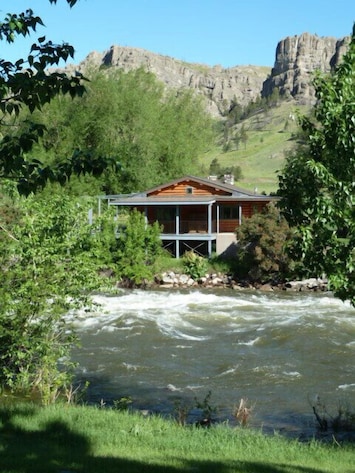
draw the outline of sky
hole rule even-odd
[[[0,58],[13,61],[26,56],[33,41],[42,35],[56,43],[66,42],[75,47],[75,59],[67,63],[79,63],[92,51],[104,52],[114,45],[142,48],[152,52],[168,56],[188,62],[199,63],[211,66],[219,65],[225,68],[240,65],[273,66],[278,42],[288,36],[299,35],[306,32],[320,36],[330,36],[341,38],[351,34],[355,18],[355,0],[299,0],[290,2],[285,0],[81,0],[71,9],[65,0],[58,0],[56,5],[50,4],[49,0],[0,0],[0,22],[4,19],[7,13],[19,13],[29,8],[37,15],[41,17],[46,26],[39,28],[27,41],[20,39],[10,46],[2,42],[0,50]]]

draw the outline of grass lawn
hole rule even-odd
[[[58,405],[43,407],[22,404],[4,405],[0,408],[0,473],[114,473],[121,472],[176,473],[180,472],[233,473],[355,473],[355,445],[325,445],[317,442],[303,443],[278,436],[267,436],[249,429],[233,428],[221,425],[206,429],[194,427],[182,427],[171,421],[167,421],[157,416],[145,417],[139,414],[95,407]]]

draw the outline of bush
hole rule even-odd
[[[245,220],[241,226],[237,228],[236,233],[239,249],[237,257],[237,261],[240,275],[247,277],[253,281],[264,282],[279,282],[290,276],[295,266],[295,262],[289,256],[287,250],[287,246],[292,240],[292,233],[286,221],[281,215],[277,207],[273,204],[269,204],[263,212],[255,214],[251,217]]]
[[[156,261],[162,250],[161,241],[159,237],[160,233],[159,224],[147,225],[143,214],[137,210],[133,210],[129,215],[125,230],[120,233],[118,240],[118,248],[115,256],[116,268],[118,275],[130,286],[140,286],[153,279]]]
[[[182,256],[184,272],[193,279],[198,279],[204,276],[207,272],[208,264],[206,259],[198,255],[193,251],[189,251],[184,253],[183,258]]]
[[[77,339],[65,317],[70,310],[88,306],[87,295],[98,286],[95,269],[87,255],[86,249],[91,238],[91,229],[87,222],[87,209],[66,195],[43,196],[39,194],[25,199],[18,196],[12,200],[11,217],[1,222],[2,232],[0,240],[0,250],[2,277],[0,288],[0,385],[16,393],[26,394],[30,393],[38,397],[46,404],[55,401],[59,395],[67,393],[70,388],[74,366],[70,359],[70,352]],[[1,205],[0,214],[8,213],[8,201],[5,208]]]

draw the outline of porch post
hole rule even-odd
[[[242,221],[242,207],[243,206],[239,205],[239,225],[241,225]]]
[[[207,231],[209,235],[210,234],[212,233],[212,204],[209,204],[208,207],[208,227]]]
[[[212,205],[213,205],[212,203],[208,205],[208,234],[211,235],[212,233]],[[212,251],[212,241],[209,239],[207,243],[208,247],[208,256],[211,257]]]
[[[180,206],[178,205],[176,205],[175,227],[175,234],[178,235],[180,234]],[[175,240],[176,252],[176,259],[179,259],[180,257],[180,240],[178,239]]]
[[[89,225],[92,225],[93,223],[93,210],[91,207],[88,211],[88,221]]]
[[[98,215],[100,218],[101,214],[101,197],[99,197],[98,200]]]
[[[145,224],[147,227],[148,223],[148,210],[147,206],[144,207],[144,212]]]
[[[216,233],[219,234],[220,230],[220,208],[219,204],[217,204],[216,209]]]
[[[175,224],[175,234],[180,234],[180,206],[178,205],[176,205],[176,209]]]

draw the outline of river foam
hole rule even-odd
[[[212,391],[213,403],[223,406],[225,412],[230,412],[241,397],[246,398],[257,404],[257,421],[271,423],[270,412],[274,413],[273,420],[292,415],[292,422],[309,410],[309,420],[313,418],[308,399],[318,392],[327,399],[338,401],[339,396],[350,396],[354,394],[355,372],[353,360],[355,341],[355,310],[349,305],[326,294],[264,293],[218,289],[218,290],[192,290],[122,291],[116,296],[95,296],[94,300],[98,305],[97,310],[68,315],[81,339],[82,347],[73,352],[74,361],[79,361],[78,378],[90,380],[89,399],[93,402],[103,399],[107,402],[127,395],[133,398],[135,406],[164,412],[172,407],[177,398],[191,402],[191,396],[203,397]]]

